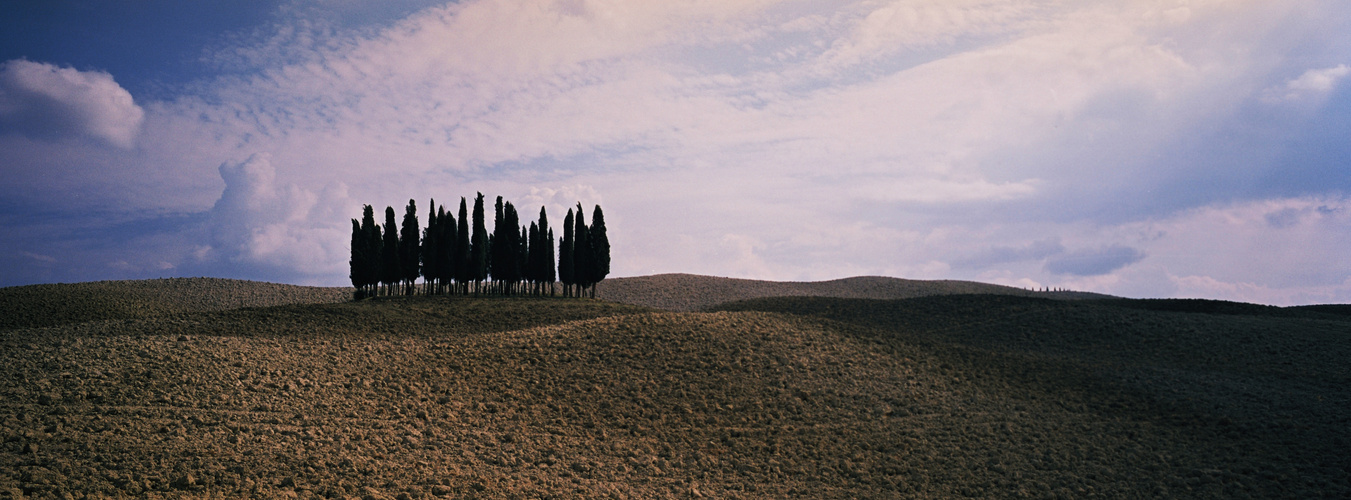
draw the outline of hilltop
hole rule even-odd
[[[767,297],[810,296],[818,297],[885,299],[897,299],[941,295],[966,294],[990,294],[1067,299],[1107,298],[1108,296],[1086,292],[1041,292],[1006,286],[966,281],[944,280],[911,280],[887,277],[867,276],[816,282],[782,282],[727,278],[687,274],[660,274],[658,275],[607,279],[598,286],[597,297],[606,300],[676,311],[699,311],[727,302]]]
[[[93,321],[148,318],[176,314],[296,304],[324,304],[351,301],[354,289],[350,287],[314,287],[218,278],[170,278],[161,279],[32,285],[0,288],[0,328],[36,327]],[[684,274],[663,274],[650,276],[608,279],[598,287],[597,298],[614,302],[674,311],[695,311],[734,301],[766,297],[797,296],[890,299],[952,294],[1001,294],[1069,299],[1102,298],[1107,296],[1083,292],[1036,292],[1018,288],[963,281],[926,281],[879,277],[858,277],[818,282],[780,282],[738,279]]]
[[[1200,497],[1351,497],[1351,424],[1351,318],[1344,307],[1280,308],[1208,301],[1060,300],[1013,294],[931,295],[913,298],[767,297],[726,303],[703,312],[677,312],[605,301],[538,298],[403,297],[348,302],[229,308],[221,297],[157,313],[3,329],[0,338],[0,493],[59,498],[65,493],[163,497],[438,498],[588,497],[593,498]]]

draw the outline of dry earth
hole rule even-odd
[[[221,310],[171,310],[0,330],[0,496],[47,498],[151,497],[458,498],[823,498],[1054,497],[1351,498],[1351,383],[1351,318],[1344,307],[1278,309],[1210,302],[1060,301],[995,294],[893,300],[774,298],[728,304],[714,312],[667,312],[607,302],[557,299],[414,298]]]

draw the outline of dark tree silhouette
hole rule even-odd
[[[435,292],[440,293],[442,289],[448,289],[456,276],[457,263],[455,258],[458,230],[456,222],[453,216],[445,211],[445,207],[439,207],[438,212],[438,249],[436,253],[436,260],[438,269],[437,278],[439,285]]]
[[[365,293],[365,269],[366,263],[364,235],[358,219],[351,219],[352,225],[352,231],[350,249],[351,256],[349,262],[349,277],[354,288],[354,300],[361,300]]]
[[[610,246],[605,225],[603,213],[600,206],[596,205],[593,212],[591,225],[588,236],[593,257],[590,270],[591,297],[595,298],[595,286],[610,273]]]
[[[530,285],[532,294],[538,295],[540,291],[539,285],[542,281],[541,276],[541,268],[538,261],[541,250],[540,236],[537,222],[531,221],[526,238],[526,244],[527,248],[524,261],[525,265],[523,276],[525,281]]]
[[[366,289],[364,296],[374,296],[379,282],[382,261],[381,256],[382,244],[380,226],[374,222],[373,207],[365,204],[361,223],[362,241],[362,281]]]
[[[591,250],[589,235],[589,229],[585,222],[583,211],[580,203],[578,203],[574,223],[573,260],[574,264],[573,275],[579,297],[583,296],[586,290],[591,284],[592,270],[594,258],[594,254]]]
[[[513,277],[516,289],[514,293],[523,293],[527,270],[529,245],[528,240],[528,227],[524,226],[520,226],[520,232],[516,234],[515,243],[516,252],[514,256]]]
[[[460,294],[468,294],[468,284],[474,280],[474,273],[471,268],[471,253],[470,249],[471,241],[469,229],[470,220],[465,198],[462,196],[458,214],[457,236],[455,242],[454,266],[456,285],[461,288]]]
[[[401,277],[399,254],[399,237],[394,208],[387,206],[385,213],[385,223],[383,227],[383,247],[381,253],[382,258],[379,281],[385,285],[385,294],[393,295],[394,285],[398,283]]]
[[[538,222],[532,222],[529,235],[529,249],[527,257],[528,280],[535,284],[535,294],[543,294],[542,287],[548,286],[550,294],[552,294],[552,284],[555,279],[555,275],[553,259],[553,246],[552,233],[548,226],[547,216],[545,208],[541,207]]]
[[[555,241],[554,234],[552,229],[548,229],[543,242],[544,243],[542,251],[543,255],[541,258],[542,271],[541,278],[546,285],[550,296],[554,296],[554,285],[556,278],[554,259],[555,254],[554,249]]]
[[[575,235],[573,210],[569,209],[563,222],[564,232],[559,245],[558,274],[563,286],[563,295],[569,298],[572,294],[572,288],[575,283],[575,272],[574,247]]]
[[[424,280],[424,293],[429,294],[434,293],[439,275],[439,262],[437,258],[440,238],[439,234],[442,215],[438,215],[436,206],[433,198],[429,204],[429,211],[427,223],[427,227],[423,229],[421,241],[419,248],[420,273]]]
[[[484,198],[482,193],[478,193],[473,207],[473,228],[472,239],[470,243],[470,280],[475,283],[475,294],[479,293],[482,287],[482,283],[487,277],[489,252],[488,237],[485,226],[484,213]]]
[[[414,284],[420,274],[420,243],[419,239],[420,227],[416,211],[414,200],[410,199],[402,222],[398,245],[399,249],[399,268],[401,272],[400,279],[403,283],[403,294],[410,295],[414,292]]]
[[[507,259],[507,283],[508,293],[518,293],[521,279],[526,271],[524,264],[524,256],[527,246],[525,233],[527,229],[520,226],[520,216],[511,202],[507,200],[507,208],[505,208],[504,220],[507,239],[503,253],[503,258]]]
[[[492,280],[499,289],[507,280],[507,268],[509,261],[507,257],[509,248],[505,243],[504,233],[505,229],[504,216],[504,201],[502,196],[497,196],[495,203],[495,214],[492,231],[489,237],[489,257],[488,268]]]

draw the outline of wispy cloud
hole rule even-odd
[[[1282,85],[1267,89],[1265,94],[1266,100],[1271,102],[1290,101],[1322,97],[1335,88],[1342,79],[1351,73],[1351,68],[1343,63],[1333,67],[1320,69],[1310,69],[1297,78],[1289,80]]]

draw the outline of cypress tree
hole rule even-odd
[[[505,244],[504,207],[504,200],[502,196],[497,196],[495,203],[495,214],[493,231],[490,236],[489,250],[489,272],[493,281],[497,282],[499,286],[508,280],[506,267],[510,264],[506,257],[509,247]],[[513,233],[516,229],[510,228]]]
[[[352,231],[350,248],[351,252],[351,256],[349,262],[349,277],[354,288],[354,300],[361,300],[364,296],[364,246],[363,235],[358,219],[351,219],[352,225]]]
[[[529,246],[528,242],[529,238],[528,227],[524,226],[520,226],[520,232],[516,238],[516,246],[514,271],[514,278],[516,283],[518,283],[519,292],[524,293],[525,289],[525,282],[529,279],[527,278],[528,256]]]
[[[525,280],[532,286],[532,293],[538,295],[540,290],[539,286],[542,281],[541,268],[539,261],[541,254],[541,240],[537,222],[531,221],[527,238],[527,243],[528,247],[525,260]]]
[[[440,284],[436,293],[442,293],[442,289],[448,288],[455,278],[456,268],[456,263],[454,259],[458,230],[454,217],[450,214],[445,212],[445,206],[438,208],[438,251],[436,257],[438,269],[437,277]]]
[[[416,212],[414,200],[410,199],[406,209],[399,235],[399,259],[401,274],[400,279],[404,284],[403,294],[410,296],[413,292],[413,287],[420,273],[419,259],[420,249],[419,233],[420,226]]]
[[[538,284],[542,284],[550,281],[549,275],[553,273],[551,250],[552,242],[546,242],[546,236],[549,230],[545,208],[541,207],[538,221],[532,224],[532,229],[530,245],[530,255],[529,260],[532,271],[532,280]]]
[[[592,262],[594,258],[589,239],[589,229],[585,222],[583,211],[580,202],[577,206],[577,213],[574,223],[573,262],[574,262],[573,277],[578,290],[578,296],[582,296],[585,291],[591,284],[590,280],[592,275]]]
[[[542,256],[541,260],[542,270],[541,278],[548,288],[550,297],[554,296],[554,285],[556,278],[554,262],[554,234],[552,229],[547,229],[547,237],[543,242]]]
[[[395,213],[392,207],[387,206],[385,213],[385,218],[382,255],[382,262],[380,282],[384,284],[388,294],[393,295],[394,285],[401,281],[402,273],[400,267],[399,238],[399,229],[396,223]]]
[[[501,256],[504,260],[502,266],[509,293],[515,293],[515,289],[522,279],[522,266],[520,260],[521,250],[523,243],[520,232],[519,217],[513,205],[507,201],[504,211],[504,219],[502,248],[500,252]]]
[[[466,207],[466,200],[462,196],[459,211],[459,215],[455,245],[454,264],[456,284],[461,288],[462,293],[468,294],[468,283],[472,281],[474,273],[471,269],[469,220],[469,213]]]
[[[363,211],[362,224],[361,222],[363,257],[361,266],[362,270],[362,281],[365,288],[365,296],[375,296],[374,287],[378,284],[380,276],[382,243],[381,238],[380,226],[374,222],[373,207],[370,205],[365,205]]]
[[[473,210],[473,227],[472,240],[470,244],[470,265],[471,281],[475,281],[476,293],[481,286],[482,281],[487,278],[488,252],[488,237],[485,226],[484,215],[484,198],[481,192],[477,194]]]
[[[590,272],[591,276],[589,280],[592,288],[591,293],[593,299],[595,295],[595,286],[610,273],[610,248],[602,210],[599,204],[594,207],[592,222],[588,235],[593,256]]]
[[[424,280],[424,293],[430,295],[435,292],[440,272],[438,256],[442,218],[444,214],[438,215],[433,198],[429,204],[429,211],[427,227],[423,231],[419,250],[420,264],[420,273]]]
[[[570,208],[565,217],[563,225],[564,230],[563,237],[559,244],[558,272],[559,278],[563,285],[563,295],[566,297],[571,296],[571,286],[575,283],[574,278],[574,258],[573,254],[574,248],[574,216],[573,212]]]

